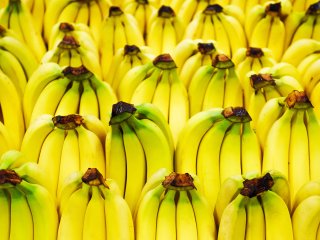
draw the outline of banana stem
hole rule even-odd
[[[245,186],[240,190],[240,194],[244,195],[242,196],[247,196],[251,198],[257,196],[266,191],[270,190],[274,183],[274,181],[270,173],[266,173],[265,175],[259,178],[247,179],[246,178],[243,182],[243,186]]]
[[[166,189],[183,191],[184,190],[189,190],[196,189],[195,185],[194,184],[194,180],[192,176],[188,173],[181,174],[174,172],[172,172],[172,173],[165,177],[165,179],[162,183],[163,187],[167,188]]]

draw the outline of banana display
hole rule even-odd
[[[320,238],[320,0],[27,0],[0,0],[0,218],[1,240],[135,240],[208,240],[276,240],[316,240]]]

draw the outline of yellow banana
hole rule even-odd
[[[76,81],[72,81],[72,84],[70,89],[66,91],[66,92],[61,99],[57,108],[55,112],[55,115],[64,115],[73,114],[77,113],[79,107],[80,93],[80,82],[75,80]]]
[[[80,101],[78,110],[80,115],[93,115],[99,117],[99,105],[98,100],[96,94],[91,85],[90,81],[87,79],[86,79],[82,81],[83,91],[80,97],[79,101]]]
[[[5,239],[10,239],[10,198],[9,192],[1,188],[0,195],[0,203],[2,207],[2,213],[0,216],[0,226],[2,230],[2,237]]]
[[[258,22],[257,22],[255,27],[253,28],[251,36],[249,39],[249,44],[256,47],[263,48],[268,46],[268,41],[271,28],[271,24],[273,20],[273,18],[271,15],[267,14],[265,17],[261,18],[262,19]]]
[[[294,34],[292,38],[291,44],[300,39],[305,39],[303,38],[311,39],[313,34],[316,19],[316,15],[310,14],[306,14],[305,17],[305,19],[302,19],[302,22],[297,29]]]
[[[298,191],[296,195],[292,206],[292,211],[290,212],[294,213],[295,209],[305,200],[312,196],[314,196],[319,195],[320,191],[320,183],[318,179],[314,180],[311,180],[308,182],[302,185],[300,189]]]
[[[157,106],[164,116],[167,121],[168,119],[168,121],[170,125],[169,117],[171,113],[170,110],[170,103],[172,100],[170,94],[170,90],[172,82],[170,78],[170,72],[172,71],[163,71],[162,77],[155,89],[154,92],[153,97],[151,101],[155,106]],[[139,102],[142,103],[143,101]],[[177,104],[177,102],[174,103]]]
[[[244,239],[251,240],[255,239],[257,240],[261,240],[265,239],[265,222],[263,210],[259,200],[257,196],[253,196],[255,197],[249,198],[246,208],[247,223],[246,228],[246,238]]]
[[[286,48],[284,46],[285,42],[285,35],[286,37],[285,26],[283,22],[282,22],[279,16],[275,16],[277,17],[273,17],[273,20],[270,29],[268,42],[266,46],[268,48],[271,50],[274,57],[276,61],[280,61],[282,57],[284,49]],[[274,44],[275,41],[277,41],[277,44]]]

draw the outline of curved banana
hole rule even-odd
[[[258,239],[262,240],[265,239],[265,224],[264,213],[260,202],[258,197],[256,195],[255,197],[249,198],[248,202],[246,206],[247,225],[246,226],[246,239],[251,240],[255,239],[260,240]]]
[[[10,205],[10,196],[7,190],[1,189],[0,192],[0,203],[2,207],[2,213],[0,216],[0,226],[2,230],[2,237],[5,239],[10,239],[10,210],[11,212]]]

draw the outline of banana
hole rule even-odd
[[[123,143],[125,152],[126,160],[126,180],[124,197],[128,204],[133,213],[139,197],[138,191],[140,193],[145,183],[146,179],[146,166],[145,159],[144,150],[141,143],[139,139],[131,127],[124,121],[120,123],[123,137]]]
[[[290,188],[290,184],[288,180],[284,174],[279,171],[275,170],[271,170],[271,171],[266,172],[270,174],[273,180],[273,184],[270,190],[276,193],[283,199],[287,206],[289,210],[292,209],[292,205]]]
[[[263,171],[267,171],[273,169],[279,170],[281,172],[288,178],[289,176],[289,171],[288,167],[290,144],[291,120],[294,114],[295,110],[291,109],[286,109],[282,116],[272,124],[265,140],[264,146],[263,159],[264,159],[262,169]],[[273,154],[273,149],[278,146],[282,146],[277,153],[277,160],[275,161]]]
[[[54,115],[57,108],[71,81],[69,78],[65,77],[63,78],[57,79],[48,83],[45,87],[41,92],[34,105],[31,116],[29,121],[31,123],[39,116],[43,114],[49,114]]]
[[[156,234],[157,214],[162,196],[165,189],[161,184],[157,185],[157,186],[145,193],[138,206],[137,212],[134,220],[136,228],[135,229],[135,237],[137,240],[148,239],[155,239]],[[145,224],[149,224],[149,228],[145,228]]]
[[[179,197],[177,201],[176,212],[176,223],[177,239],[187,239],[185,238],[197,239],[197,225],[195,216],[191,201],[189,198],[187,191],[181,190],[183,191],[179,191]]]
[[[155,123],[150,120],[146,119],[139,119],[139,120],[134,117],[130,117],[127,121],[129,125],[133,128],[139,139],[143,147],[145,153],[146,163],[147,179],[149,179],[153,173],[154,173],[159,169],[164,167],[169,170],[173,170],[173,153],[170,148],[169,144],[164,133],[162,132],[161,128],[156,125]]]
[[[300,39],[306,39],[304,38],[311,39],[312,39],[312,37],[316,20],[316,15],[306,13],[306,14],[302,20],[301,24],[299,26],[292,37],[292,39],[291,44]]]
[[[312,38],[313,39],[317,40],[318,42],[320,39],[319,29],[320,27],[320,19],[319,14],[316,19],[316,20],[313,33]]]
[[[82,239],[87,240],[94,238],[94,239],[101,240],[106,239],[106,233],[105,210],[105,201],[100,190],[98,186],[92,186],[91,189],[91,197],[86,209],[83,225],[83,234]]]
[[[89,4],[85,3],[83,3],[79,6],[78,13],[76,16],[75,22],[77,23],[81,23],[87,25],[88,25],[89,21]]]
[[[177,234],[176,225],[176,207],[177,209],[175,202],[176,192],[178,191],[168,189],[160,203],[157,216],[155,217],[157,218],[156,223],[156,230],[155,239],[165,239],[172,240],[176,239]]]
[[[125,27],[122,22],[122,15],[125,13],[123,13],[119,16],[115,16],[114,35],[114,42],[113,40],[114,49],[113,56],[114,56],[116,51],[119,49],[123,48],[128,42],[128,40],[125,31]]]
[[[17,187],[25,192],[25,196],[27,200],[32,217],[33,223],[33,239],[36,240],[45,239],[52,240],[57,239],[58,217],[56,205],[53,198],[50,194],[47,189],[42,186],[38,184],[29,183],[23,180]]]
[[[34,235],[33,231],[34,228],[33,217],[28,205],[27,199],[21,191],[15,187],[11,187],[7,189],[10,195],[10,205],[11,209],[10,214],[10,239],[15,240],[24,239],[29,240],[34,239]]]
[[[173,25],[172,24],[172,20],[168,18],[166,18],[164,19],[163,28],[163,36],[161,52],[164,53],[172,53],[172,52],[179,41],[179,39],[177,38],[175,29]]]
[[[189,119],[183,129],[182,129],[177,141],[176,149],[174,157],[175,159],[175,168],[177,172],[187,172],[191,174],[197,174],[196,162],[198,147],[204,134],[210,129],[215,122],[223,119],[224,117],[222,114],[223,108],[215,108],[207,111],[200,112]]]
[[[230,67],[228,72],[228,76],[225,80],[225,93],[223,105],[224,107],[233,106],[244,106],[244,96],[242,86],[240,80],[234,67]]]
[[[196,164],[196,172],[199,179],[203,188],[203,192],[209,203],[212,208],[214,208],[216,200],[220,187],[220,171],[219,167],[220,153],[220,146],[222,145],[225,133],[232,124],[232,122],[227,119],[222,119],[216,121],[209,130],[204,133],[202,138],[198,145],[198,149],[196,157],[194,160]]]
[[[215,27],[213,18],[214,14],[207,13],[203,12],[202,14],[204,19],[203,21],[199,23],[198,28],[196,32],[195,36],[193,36],[194,39],[197,38],[205,40],[213,39],[217,39],[218,38],[218,34]],[[201,18],[201,16],[198,17]]]
[[[82,81],[83,91],[80,98],[80,102],[78,112],[79,110],[79,114],[83,116],[88,115],[99,116],[99,106],[100,108],[98,101],[97,96],[89,80],[87,79],[86,79]]]
[[[80,165],[79,158],[80,160],[79,152],[80,152],[79,148],[78,137],[76,131],[77,130],[72,129],[64,131],[66,135],[65,137],[62,148],[61,153],[61,158],[59,168],[59,174],[57,186],[57,192],[59,192],[66,178],[73,172],[79,169],[80,169]]]
[[[320,209],[320,198],[318,195],[314,195],[307,198],[300,203],[295,210],[292,215],[292,224],[294,239],[317,239],[317,231],[320,221],[319,213]]]
[[[85,171],[89,168],[95,168],[99,169],[99,170],[104,177],[105,175],[106,168],[105,163],[105,153],[103,144],[95,133],[87,129],[82,125],[81,125],[75,128],[78,134],[80,162],[80,171]]]
[[[38,34],[42,35],[43,29],[43,24],[44,16],[46,8],[46,4],[45,0],[25,0],[24,2],[30,11],[34,21],[33,20],[33,25],[34,25],[36,30]]]
[[[101,26],[103,21],[106,16],[106,15],[103,14],[103,10],[101,9],[100,9],[99,5],[100,4],[95,1],[91,1],[90,3],[89,1],[89,8],[88,6],[89,12],[89,14],[88,25],[92,33],[93,38],[95,43],[97,44],[99,40],[100,36]]]
[[[298,28],[302,25],[301,24],[305,17],[305,12],[301,11],[297,12],[295,11],[288,15],[288,17],[284,20],[286,36],[285,39],[285,44],[284,46],[286,50],[293,42],[292,41],[292,39],[293,37]]]
[[[107,134],[105,146],[106,156],[106,176],[109,178],[114,179],[117,183],[119,187],[121,196],[124,196],[125,192],[125,183],[127,167],[126,164],[126,158],[123,138],[120,125],[118,124],[112,124],[110,129]]]
[[[283,22],[278,15],[275,18],[274,16],[270,29],[268,43],[266,46],[268,48],[272,51],[272,53],[276,61],[280,61],[281,58],[283,54],[285,47],[284,48],[286,34],[285,30],[285,26]],[[277,41],[277,44],[274,44],[275,41]]]
[[[70,89],[66,91],[66,92],[61,99],[57,108],[55,112],[55,115],[64,115],[73,114],[77,113],[79,107],[80,93],[80,82],[78,81],[72,81]]]
[[[267,240],[276,239],[293,239],[293,234],[291,222],[290,213],[285,203],[281,197],[272,191],[266,191],[262,193],[261,198],[262,207],[264,212],[265,220],[265,231]],[[279,217],[275,218],[275,213]]]
[[[219,48],[222,52],[228,56],[232,56],[231,51],[232,49],[230,40],[227,32],[219,17],[219,14],[214,14],[212,17],[213,21],[213,25],[215,29],[215,39]]]
[[[219,223],[218,239],[217,237],[218,240],[227,239],[245,239],[246,227],[246,207],[248,199],[248,198],[240,194],[238,194],[236,198],[226,207],[222,215],[220,225]]]
[[[293,117],[291,125],[290,145],[289,162],[289,180],[291,189],[290,190],[292,198],[293,199],[298,191],[304,183],[308,182],[310,179],[309,168],[310,170],[309,161],[309,153],[308,138],[308,134],[307,129],[304,122],[305,116],[305,110],[297,110],[295,117]]]
[[[164,52],[162,52],[163,40],[163,33],[164,27],[163,29],[164,22],[164,18],[158,17],[157,17],[154,12],[153,14],[150,18],[147,26],[146,37],[146,44],[149,46],[154,50],[155,54],[160,54]]]
[[[246,232],[246,238],[244,238],[248,240],[255,239],[265,239],[265,224],[264,213],[258,197],[256,195],[255,197],[249,198],[248,202],[246,206],[246,215],[247,219]]]
[[[310,180],[314,180],[319,178],[319,174],[318,173],[315,169],[317,169],[319,160],[317,160],[319,155],[319,150],[316,146],[317,144],[316,140],[316,136],[320,130],[320,124],[319,119],[316,114],[314,109],[309,107],[306,111],[306,126],[308,135],[309,153],[310,174]]]
[[[57,239],[61,240],[66,239],[82,239],[84,221],[87,207],[89,200],[89,192],[91,187],[87,184],[83,183],[81,188],[72,193],[62,212],[58,229]]]
[[[254,3],[250,8],[246,8],[249,10],[244,11],[246,14],[245,22],[244,23],[244,29],[248,40],[251,39],[253,30],[258,22],[265,17],[265,8],[263,5]],[[251,4],[247,2],[247,6],[251,5]],[[258,47],[251,44],[249,45],[251,46]],[[258,0],[253,0],[256,1]]]
[[[145,41],[143,37],[143,32],[140,31],[137,20],[136,19],[134,16],[125,12],[122,17],[122,21],[124,26],[127,40],[127,44],[132,45],[134,44],[138,46],[143,46],[145,45]]]
[[[10,239],[10,198],[9,192],[1,188],[0,195],[0,203],[2,207],[2,213],[0,216],[0,226],[2,230],[2,237],[5,239]]]
[[[206,15],[204,12],[200,12],[202,13],[197,14],[189,24],[187,24],[185,31],[185,32],[182,39],[199,39],[203,38],[202,35],[203,31],[204,33],[204,27],[208,24],[205,24],[205,20],[206,21],[208,21],[208,19],[206,20]],[[207,22],[209,23],[211,22]],[[209,19],[210,21],[210,18]]]
[[[263,48],[268,46],[268,41],[271,29],[273,18],[270,14],[267,14],[265,17],[261,18],[262,19],[258,22],[257,22],[255,27],[253,28],[251,36],[249,39],[249,42],[250,46],[254,46],[256,47]]]
[[[320,191],[320,183],[318,179],[316,180],[311,180],[308,182],[302,185],[300,189],[298,191],[295,197],[292,207],[291,212],[294,213],[296,208],[304,201],[310,197],[319,195]]]
[[[225,136],[223,142],[221,146],[220,155],[220,182],[222,182],[228,177],[232,175],[239,174],[241,174],[241,124],[239,123],[235,123],[226,131]]]
[[[242,172],[244,173],[254,171],[258,171],[260,174],[261,170],[262,166],[261,167],[262,159],[262,151],[259,140],[253,128],[252,127],[250,120],[249,122],[244,122],[242,127],[241,142],[241,164]]]

